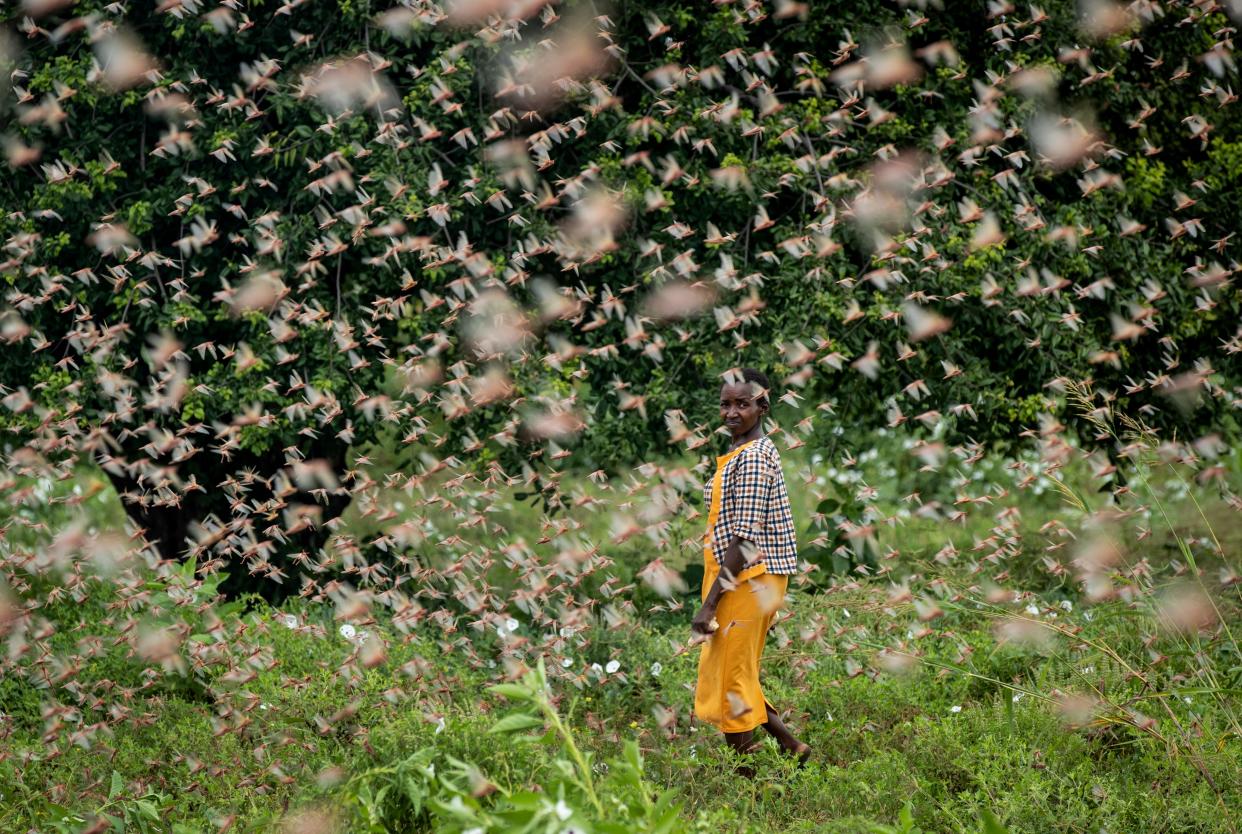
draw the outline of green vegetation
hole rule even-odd
[[[0,16],[0,834],[322,834],[682,832],[1235,833],[1242,800],[1242,655],[1237,642],[1242,584],[1242,294],[1237,276],[1242,137],[1234,43],[1242,2],[1178,1],[713,0],[517,2],[509,0],[20,1]],[[765,687],[816,754],[804,770],[762,748],[753,782],[690,713],[696,668],[688,627],[703,573],[703,487],[723,436],[715,394],[743,366],[768,374],[771,404],[761,426],[780,451],[797,522],[800,563],[787,614],[769,635]]]
[[[1052,473],[1033,460],[1016,469],[992,454],[972,465],[980,477],[929,489],[922,497],[990,495],[989,511],[953,523],[917,514],[902,496],[920,472],[899,470],[901,439],[885,432],[848,467],[802,450],[785,456],[786,473],[820,472],[833,502],[874,485],[878,565],[801,579],[765,653],[765,692],[817,751],[811,766],[799,771],[770,744],[758,754],[758,779],[740,777],[714,732],[690,720],[696,653],[682,653],[695,586],[667,601],[643,577],[645,537],[607,545],[607,567],[578,575],[597,615],[572,623],[469,611],[470,597],[442,595],[452,581],[429,577],[420,614],[382,608],[370,614],[290,599],[274,610],[256,598],[210,606],[220,575],[198,580],[190,563],[134,585],[100,573],[99,557],[58,566],[83,578],[82,599],[46,593],[48,573],[9,563],[6,580],[34,616],[29,655],[0,684],[4,830],[80,832],[96,819],[113,820],[112,831],[209,832],[230,820],[234,831],[332,830],[346,832],[491,831],[809,832],[1236,831],[1242,662],[1233,633],[1240,611],[1237,574],[1224,557],[1242,547],[1238,510],[1149,449],[1131,472],[1133,517],[1109,522],[1124,555],[1105,571],[1113,599],[1081,580],[1089,533],[1108,517],[1109,497],[1095,492],[1088,458],[1076,456]],[[546,535],[549,522],[578,522],[584,536],[607,542],[616,519],[585,504],[539,519],[509,488],[491,500],[509,546]],[[1218,614],[1189,629],[1168,595],[1190,577],[1207,589]],[[186,639],[170,654],[123,633],[136,622],[143,634],[170,625]],[[91,522],[116,520],[115,498],[104,491],[81,503]],[[617,490],[586,479],[563,489],[615,502]],[[82,478],[52,486],[52,508],[92,483]],[[798,519],[812,519],[813,488],[792,490]],[[1005,589],[978,574],[989,561],[1005,567]],[[1224,461],[1226,482],[1236,488],[1242,465],[1236,454]],[[668,564],[691,577],[695,554],[688,549]],[[526,650],[569,624],[542,658]],[[351,517],[348,533],[364,538],[368,517]],[[521,568],[494,574],[519,589]],[[485,574],[462,586],[490,587]]]

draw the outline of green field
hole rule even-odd
[[[666,600],[637,575],[654,554],[644,532],[619,542],[612,510],[625,504],[621,484],[563,479],[562,494],[598,497],[550,518],[502,489],[486,511],[508,534],[493,550],[551,539],[530,552],[551,552],[562,536],[598,542],[604,563],[569,593],[597,604],[546,657],[548,689],[488,690],[498,674],[536,668],[531,644],[564,626],[549,603],[496,629],[461,591],[473,587],[520,598],[532,567],[472,564],[423,588],[424,616],[413,623],[383,606],[346,624],[332,605],[296,599],[275,610],[257,600],[207,607],[212,581],[194,589],[186,568],[131,584],[95,577],[69,555],[59,569],[83,576],[84,600],[43,593],[51,584],[29,565],[4,565],[17,596],[41,627],[0,683],[4,759],[0,763],[0,830],[77,833],[102,818],[116,831],[794,831],[1235,832],[1242,758],[1239,722],[1238,584],[1227,559],[1242,545],[1237,506],[1222,501],[1220,485],[1187,484],[1182,466],[1143,468],[1116,508],[1150,506],[1117,523],[1125,554],[1109,574],[1121,595],[1091,602],[1071,573],[1057,573],[1109,502],[1080,457],[1049,475],[1032,461],[1031,479],[992,456],[973,464],[988,480],[942,478],[942,497],[993,495],[957,523],[910,513],[895,438],[880,435],[850,468],[795,449],[782,455],[799,524],[809,524],[818,498],[875,488],[877,565],[845,574],[817,571],[791,584],[790,608],[769,639],[764,665],[766,693],[816,751],[808,768],[796,771],[771,742],[759,753],[756,779],[739,776],[714,731],[690,721],[696,652],[682,653],[697,586]],[[1172,611],[1161,595],[1196,573],[1220,614],[1198,631],[1163,628]],[[135,654],[127,626],[154,615],[186,625],[180,659]],[[429,541],[456,532],[466,553],[491,534],[465,505],[432,518]],[[698,521],[672,519],[665,535],[684,544],[664,554],[665,564],[692,577]],[[92,484],[90,473],[43,488],[48,514]],[[119,521],[115,498],[105,489],[79,506],[102,529]],[[354,506],[344,531],[364,540],[372,513]],[[1009,568],[1005,592],[978,575],[989,561]],[[395,512],[412,512],[419,499],[396,491],[380,502]],[[1238,488],[1237,457],[1227,462],[1223,484]],[[12,534],[36,534],[9,518]],[[382,653],[366,637],[384,636]]]

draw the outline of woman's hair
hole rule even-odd
[[[759,396],[758,403],[762,406],[767,406],[770,411],[769,393],[771,388],[771,384],[767,376],[760,371],[754,368],[747,367],[741,369],[742,381],[755,383],[764,389],[764,393]]]

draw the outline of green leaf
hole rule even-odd
[[[1008,830],[995,816],[989,808],[982,808],[980,814],[983,825],[982,834],[1009,834]]]
[[[161,817],[155,804],[148,800],[144,799],[137,802],[137,806],[141,814],[152,821],[158,821]]]
[[[908,801],[900,812],[898,819],[902,826],[901,830],[910,834],[914,834],[917,830],[913,816],[911,805]]]
[[[643,763],[640,749],[637,743],[634,739],[628,739],[625,743],[623,749],[623,753],[626,760],[635,772],[641,774],[643,771]]]
[[[489,729],[488,733],[510,733],[543,726],[544,721],[540,718],[522,713],[517,713],[503,718]]]
[[[529,689],[521,684],[511,683],[504,683],[494,685],[489,688],[491,692],[510,698],[520,700],[529,700],[531,696]]]
[[[652,827],[652,834],[665,834],[675,829],[681,813],[681,806],[673,801],[676,795],[676,789],[667,789],[659,796],[649,817],[654,821]]]
[[[107,798],[111,800],[118,796],[124,790],[124,782],[119,772],[114,769],[111,773],[111,779],[110,786]]]

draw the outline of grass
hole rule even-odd
[[[98,820],[119,832],[312,831],[310,819],[348,831],[497,830],[656,829],[657,799],[671,788],[680,807],[667,830],[710,832],[987,831],[989,813],[1011,832],[1236,832],[1242,750],[1237,709],[1242,663],[1232,631],[1239,612],[1238,585],[1229,581],[1242,530],[1226,499],[1238,491],[1239,460],[1230,459],[1224,484],[1199,485],[1176,468],[1150,463],[1137,482],[1131,516],[1104,526],[1121,546],[1121,561],[1109,567],[1113,598],[1085,598],[1073,560],[1109,505],[1085,461],[1076,456],[1050,473],[1032,458],[1024,471],[991,456],[960,472],[919,473],[894,437],[881,436],[853,468],[797,450],[783,455],[804,542],[834,523],[813,517],[820,500],[876,488],[859,523],[873,524],[880,560],[851,575],[804,577],[793,584],[793,608],[770,636],[764,662],[765,693],[816,752],[809,767],[797,771],[768,743],[753,781],[740,777],[714,731],[689,721],[697,653],[680,654],[698,588],[669,602],[637,577],[656,553],[678,571],[694,566],[701,519],[647,518],[637,485],[688,463],[677,459],[610,488],[568,474],[562,494],[589,500],[550,520],[512,497],[520,486],[429,514],[423,501],[436,493],[379,492],[369,500],[404,517],[429,517],[426,545],[411,556],[421,565],[447,564],[505,532],[481,578],[502,603],[539,581],[577,575],[534,555],[598,546],[598,563],[553,602],[470,612],[461,578],[426,576],[425,615],[441,609],[457,616],[452,630],[430,616],[406,626],[380,605],[349,623],[382,643],[344,637],[339,608],[295,599],[278,610],[217,607],[218,625],[201,605],[211,594],[196,578],[139,571],[153,597],[130,612],[115,581],[83,574],[90,592],[80,601],[47,593],[59,583],[54,569],[32,570],[10,539],[2,573],[18,599],[35,606],[25,654],[9,655],[0,684],[0,831],[82,832]],[[1188,582],[1209,590],[1217,622],[1201,631],[1172,629],[1160,593]],[[186,624],[185,673],[160,670],[176,658],[136,652],[128,632],[149,622]],[[518,682],[536,644],[549,651],[547,701],[488,689],[507,669]],[[347,530],[361,543],[381,531],[363,500],[350,508]],[[118,521],[106,490],[73,509],[101,527]],[[584,609],[595,612],[580,631],[558,640],[551,633]],[[521,701],[531,709],[518,728],[491,732]],[[54,530],[70,509],[54,501],[44,516]],[[942,510],[921,516],[912,489]],[[495,621],[516,619],[513,634],[496,634]],[[74,483],[51,485],[51,498],[72,494]],[[178,584],[199,597],[176,605]]]
[[[871,821],[893,822],[909,802],[915,820],[926,831],[972,830],[981,808],[989,808],[1014,831],[1234,831],[1228,810],[1236,801],[1240,746],[1210,698],[1183,695],[1172,708],[1203,736],[1199,750],[1222,791],[1216,794],[1189,759],[1116,727],[1069,732],[1054,708],[1037,696],[1014,697],[1013,685],[1045,692],[1074,685],[1083,669],[1107,688],[1125,686],[1124,676],[1093,652],[1065,660],[998,646],[985,623],[955,614],[955,640],[933,638],[928,660],[950,662],[962,646],[971,649],[971,674],[938,675],[929,668],[904,675],[847,675],[844,652],[822,655],[769,644],[767,693],[818,752],[809,769],[794,772],[771,746],[760,755],[761,777],[751,783],[735,774],[715,734],[686,721],[694,670],[690,655],[668,662],[665,634],[639,626],[625,636],[627,679],[568,693],[561,705],[583,749],[600,759],[615,754],[624,739],[638,740],[652,784],[676,788],[688,819],[715,831],[868,831]],[[332,767],[354,774],[430,746],[440,762],[452,756],[473,762],[489,780],[516,790],[549,779],[553,761],[538,749],[484,743],[504,703],[480,692],[486,676],[459,667],[415,642],[392,651],[389,667],[418,656],[435,663],[433,695],[425,705],[387,704],[380,696],[391,684],[391,671],[375,670],[354,681],[333,673],[344,641],[331,630],[321,636],[287,629],[276,615],[263,615],[255,625],[279,666],[248,683],[236,702],[258,701],[245,731],[219,733],[235,722],[184,696],[162,696],[144,705],[152,721],[86,749],[69,745],[54,759],[21,764],[24,753],[42,751],[38,716],[29,697],[15,711],[7,688],[10,760],[0,824],[6,831],[38,827],[61,806],[92,811],[104,803],[114,772],[120,774],[126,797],[154,793],[168,798],[166,830],[203,831],[233,813],[239,830],[270,831],[289,806],[332,800],[339,785],[321,777]],[[1133,617],[1101,608],[1085,630],[1091,639],[1123,644],[1133,639]],[[859,598],[847,633],[883,631],[888,617]],[[668,738],[650,710],[658,705],[677,711],[674,735]],[[363,706],[326,734],[315,723],[355,704]],[[820,611],[805,600],[796,617],[781,627],[788,634]],[[91,677],[117,676],[117,669],[98,668]],[[650,675],[651,663],[666,659],[658,677]],[[298,690],[288,687],[289,678],[309,680]],[[435,717],[447,718],[438,733]]]

